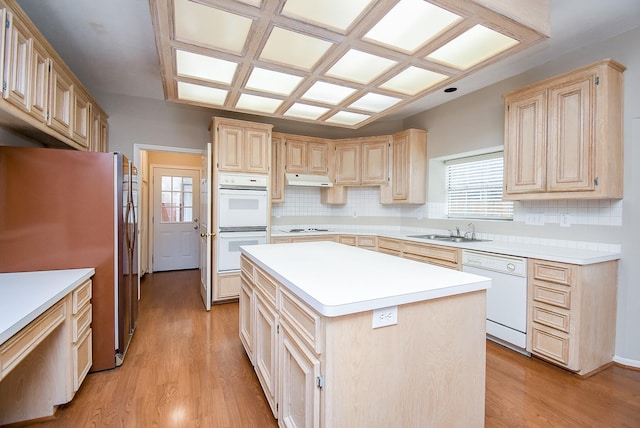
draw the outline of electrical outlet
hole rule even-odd
[[[570,227],[571,223],[570,216],[569,214],[561,214],[560,217],[560,227]]]
[[[397,324],[398,313],[398,309],[397,305],[392,307],[387,307],[373,310],[372,327],[374,329],[384,327]]]
[[[353,218],[357,218],[358,217],[357,212],[355,209],[353,212]]]

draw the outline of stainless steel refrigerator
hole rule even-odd
[[[139,302],[138,288],[137,223],[137,171],[125,156],[115,153],[96,153],[44,148],[0,147],[0,272],[34,271],[91,267],[95,268],[92,289],[93,371],[113,368],[121,364],[135,329]]]

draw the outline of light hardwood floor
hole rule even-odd
[[[161,272],[145,276],[142,286],[141,313],[133,340],[122,366],[118,369],[90,374],[71,404],[59,409],[54,420],[35,425],[42,427],[276,427],[277,423],[271,414],[256,377],[240,343],[237,332],[237,303],[215,305],[210,313],[205,312],[198,291],[199,271]],[[529,358],[487,341],[486,427],[640,427],[640,372],[613,366],[587,379],[580,378],[535,358]]]

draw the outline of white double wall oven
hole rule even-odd
[[[217,240],[217,272],[222,272],[240,271],[240,246],[246,245],[267,244],[269,210],[267,185],[269,176],[242,174],[220,174],[218,182],[217,215],[218,223]]]

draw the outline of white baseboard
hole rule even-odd
[[[621,357],[617,356],[614,356],[613,361],[619,364],[626,366],[640,369],[640,361],[638,360],[634,360]]]

